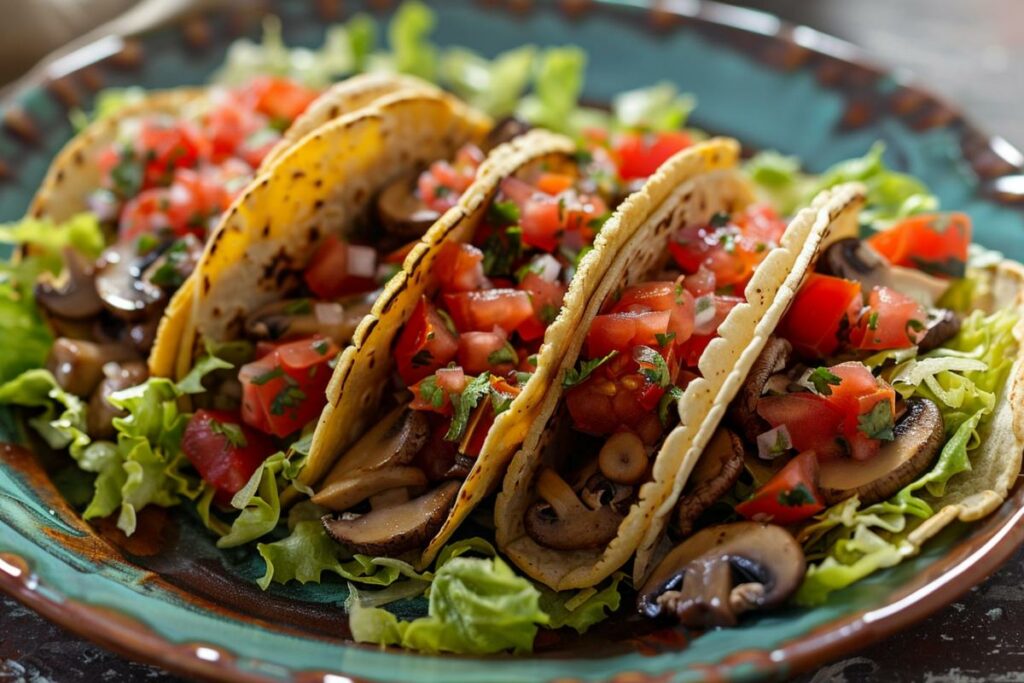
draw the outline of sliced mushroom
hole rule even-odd
[[[960,329],[961,325],[960,317],[952,311],[947,309],[936,309],[929,312],[929,317],[926,326],[926,333],[918,343],[918,349],[920,353],[925,353],[938,347],[956,336]]]
[[[945,440],[944,422],[941,413],[935,404],[927,399],[916,397],[906,400],[906,411],[894,427],[894,440],[884,444],[876,455],[868,460],[836,459],[822,462],[820,469],[820,490],[828,503],[833,504],[857,495],[864,505],[886,500],[929,468],[937,456]]]
[[[615,512],[624,513],[631,501],[634,490],[633,486],[613,482],[606,478],[600,472],[595,472],[588,476],[578,494],[581,501],[593,511],[603,506],[610,506]]]
[[[647,451],[641,439],[634,433],[626,431],[616,433],[610,436],[600,450],[598,457],[598,465],[603,475],[612,482],[625,485],[635,485],[646,475],[648,463]]]
[[[734,626],[740,614],[753,610],[768,609],[780,605],[797,589],[805,574],[805,559],[799,543],[781,526],[745,521],[708,527],[674,548],[657,567],[640,592],[637,605],[640,613],[650,618],[672,618],[688,628]]]
[[[914,269],[892,265],[865,241],[855,238],[845,238],[834,243],[826,249],[819,264],[819,269],[825,273],[860,282],[865,297],[875,286],[887,286],[906,295],[928,307],[933,306],[949,286],[949,282]]]
[[[323,518],[323,525],[330,536],[353,552],[377,556],[396,556],[413,549],[423,547],[441,528],[458,494],[460,483],[452,481],[444,483],[432,490],[406,503],[373,511],[355,518],[335,518],[329,515]]]
[[[97,293],[108,311],[124,320],[140,320],[153,314],[164,303],[165,297],[163,290],[143,276],[146,269],[151,264],[149,259],[137,255],[135,245],[126,242],[109,247],[102,253],[97,265],[95,280]]]
[[[305,337],[320,334],[330,338],[339,344],[347,344],[361,321],[371,309],[378,292],[350,297],[337,302],[315,301],[308,299],[293,299],[271,303],[256,310],[245,321],[246,332],[251,338],[275,340],[298,337]]]
[[[369,498],[369,502],[371,510],[377,510],[396,506],[408,502],[411,498],[410,489],[405,487],[386,490],[374,495]]]
[[[890,266],[887,281],[888,286],[912,298],[927,307],[934,306],[949,287],[951,281],[942,279],[928,274],[916,269],[897,266]]]
[[[720,427],[700,457],[689,478],[677,505],[676,516],[677,533],[682,537],[687,537],[692,533],[694,524],[703,512],[723,495],[732,489],[743,470],[744,460],[744,449],[740,437],[724,427]]]
[[[430,426],[424,412],[410,409],[406,404],[392,410],[352,446],[340,459],[326,478],[322,488],[326,488],[336,481],[344,479],[351,473],[358,470],[370,470],[393,466],[409,464],[426,443],[429,436]]]
[[[531,127],[529,123],[513,115],[502,119],[493,127],[484,140],[484,151],[488,151],[529,131]]]
[[[341,511],[348,510],[375,495],[389,489],[427,486],[427,478],[419,468],[407,466],[393,466],[370,470],[363,469],[352,472],[347,476],[333,481],[315,494],[312,498],[314,503],[330,510]]]
[[[102,345],[87,341],[59,338],[54,343],[50,351],[46,365],[60,386],[67,391],[79,397],[89,397],[104,377],[103,366],[110,362],[120,362],[138,359],[138,355],[131,349],[121,345]]]
[[[126,416],[125,411],[115,407],[108,400],[113,393],[141,384],[148,376],[148,371],[145,363],[140,361],[132,361],[122,363],[110,362],[105,364],[102,369],[104,377],[90,397],[87,414],[87,432],[94,439],[105,439],[113,437],[115,432],[112,422],[114,418]]]
[[[50,315],[69,320],[82,320],[97,316],[102,310],[103,304],[96,291],[93,269],[76,250],[68,248],[64,250],[65,271],[60,278],[55,279],[48,273],[43,274],[35,287],[35,298],[40,307]]]
[[[549,468],[544,468],[539,474],[537,480],[537,490],[542,499],[531,505],[524,515],[525,530],[532,539],[543,546],[560,550],[575,550],[601,547],[608,544],[615,536],[623,516],[607,505],[592,509],[583,503],[572,489],[559,475]]]
[[[440,216],[438,212],[426,206],[416,194],[416,183],[419,173],[414,173],[395,180],[380,193],[377,199],[377,212],[384,229],[393,236],[408,240],[422,236]]]
[[[189,276],[193,271],[202,255],[203,245],[201,241],[189,232],[183,237],[167,244],[162,250],[155,252],[156,256],[153,260],[144,270],[142,278],[147,282],[170,291],[177,289]],[[137,266],[142,267],[141,261]]]
[[[765,388],[772,376],[785,368],[791,358],[792,346],[784,339],[775,336],[769,338],[763,349],[751,368],[746,379],[729,408],[730,418],[748,440],[755,442],[757,435],[765,431],[765,424],[756,411],[757,404],[764,392]]]

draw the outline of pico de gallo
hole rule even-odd
[[[468,477],[497,416],[507,410],[536,370],[537,357],[547,329],[557,317],[578,264],[631,181],[654,172],[663,161],[690,142],[673,135],[649,135],[651,145],[629,134],[630,146],[616,136],[596,139],[570,163],[540,165],[503,179],[470,243],[447,242],[440,246],[433,269],[437,279],[437,294],[422,297],[397,337],[393,351],[397,380],[411,398],[397,408],[392,419],[417,438],[408,437],[415,454],[387,472],[414,469],[418,499],[446,511],[454,501],[455,484]],[[362,496],[350,496],[356,475],[345,473],[330,478],[313,501],[338,512],[360,511],[359,526],[342,518],[327,524],[330,532],[350,549],[398,554],[423,545],[444,521],[444,515],[430,516],[412,533],[384,544],[361,535],[376,522],[394,514],[393,499],[380,500],[378,488],[395,485],[389,480],[363,486]],[[423,196],[443,203],[451,193],[434,189],[446,177],[433,170],[421,177],[418,185]],[[379,435],[372,432],[342,459],[364,450]],[[398,502],[410,500],[407,485]]]
[[[120,120],[116,139],[96,157],[101,179],[86,201],[98,219],[109,244],[95,263],[84,263],[76,253],[69,253],[65,279],[60,283],[44,278],[36,285],[37,303],[57,337],[47,365],[65,388],[81,396],[90,396],[105,379],[96,368],[107,362],[132,363],[131,378],[140,382],[146,378],[137,371],[153,343],[158,323],[170,298],[192,272],[213,225],[252,178],[264,157],[281,138],[282,131],[319,95],[317,91],[286,79],[266,76],[236,88],[212,87],[202,98],[184,107],[180,116],[145,113]],[[104,400],[97,402],[108,419],[112,410]]]
[[[932,467],[947,437],[942,412],[928,397],[903,398],[889,381],[887,370],[902,358],[937,348],[954,337],[960,329],[960,317],[936,303],[954,281],[965,273],[972,223],[963,213],[913,216],[865,239],[847,235],[829,245],[797,294],[774,336],[770,339],[730,409],[733,448],[722,448],[711,456],[738,466],[720,468],[714,477],[687,482],[689,491],[714,489],[717,496],[736,495],[735,514],[750,520],[789,525],[805,523],[827,507],[857,496],[863,505],[884,501]],[[677,513],[677,530],[688,534],[714,500],[698,502],[684,491]],[[753,474],[753,485],[740,477],[745,469]],[[746,493],[735,494],[734,485]]]
[[[667,239],[669,261],[655,274],[656,279],[626,286],[611,297],[590,324],[578,363],[564,378],[564,400],[575,443],[584,444],[564,465],[564,473],[544,468],[539,475],[537,490],[540,499],[524,514],[526,532],[540,545],[565,550],[602,547],[610,542],[643,481],[649,476],[649,460],[675,420],[671,408],[688,382],[697,376],[697,361],[732,308],[743,301],[742,292],[759,262],[780,243],[786,224],[769,205],[754,205],[733,214],[717,213],[705,224],[684,226]],[[583,500],[588,509],[606,511],[604,522],[592,526],[589,533],[565,533],[569,526],[544,524],[544,511],[570,500]]]

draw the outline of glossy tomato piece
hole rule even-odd
[[[506,335],[499,330],[495,332],[466,332],[459,335],[459,344],[457,360],[463,370],[472,375],[477,375],[489,371],[501,374],[512,369],[518,360],[518,356],[508,344]]]
[[[559,208],[558,200],[553,196],[537,193],[520,208],[520,225],[522,229],[522,241],[524,245],[542,250],[549,253],[553,252],[557,249],[560,235],[563,230],[563,216]]]
[[[211,144],[204,138],[195,125],[187,121],[174,121],[154,118],[143,120],[136,142],[136,155],[144,161],[144,174],[143,187],[169,186],[174,176],[174,171],[179,168],[193,168],[211,155]]]
[[[618,161],[620,177],[624,180],[642,179],[652,175],[666,161],[676,153],[692,145],[692,138],[684,131],[666,131],[655,133],[623,133],[616,137],[614,144],[614,153]]]
[[[542,338],[547,328],[556,318],[560,311],[566,290],[566,286],[557,281],[551,281],[534,272],[529,272],[522,280],[519,285],[520,289],[528,294],[534,314],[516,329],[520,336],[526,342]]]
[[[118,231],[121,241],[133,241],[145,234],[168,234],[172,232],[169,218],[165,210],[169,203],[168,194],[166,188],[154,188],[145,190],[125,204],[120,216]]]
[[[800,450],[813,450],[822,458],[841,457],[846,454],[846,446],[842,439],[846,415],[844,411],[826,398],[810,393],[793,393],[782,395],[771,395],[762,397],[757,404],[757,413],[773,428],[785,425],[791,437],[794,447]]]
[[[824,500],[819,491],[818,485],[819,471],[818,459],[813,451],[805,451],[796,456],[748,499],[736,506],[736,512],[748,519],[784,525],[797,524],[825,509]]]
[[[860,315],[857,324],[850,332],[850,342],[853,347],[863,350],[879,350],[908,348],[918,343],[926,334],[927,311],[913,299],[891,288],[875,286],[869,296],[868,306]]]
[[[678,295],[676,281],[660,281],[642,283],[628,287],[624,290],[609,312],[665,311],[670,310],[674,307]]]
[[[573,185],[575,181],[574,176],[567,174],[547,172],[543,172],[537,177],[536,186],[540,191],[553,196],[557,195],[570,189]]]
[[[419,196],[426,206],[435,211],[443,212],[454,206],[463,192],[471,185],[476,175],[476,171],[484,157],[480,149],[470,144],[460,149],[453,163],[443,160],[432,163],[428,170],[419,175],[417,186]]]
[[[859,304],[861,295],[860,283],[822,274],[812,273],[798,292],[779,328],[779,335],[790,341],[796,351],[805,357],[822,358],[834,353],[840,345],[840,332],[850,323],[849,314],[851,307]]]
[[[858,460],[865,460],[876,455],[882,442],[864,433],[860,427],[860,419],[876,409],[879,403],[885,402],[890,424],[895,420],[895,390],[883,380],[874,376],[869,369],[861,363],[852,361],[832,366],[827,369],[841,381],[836,385],[828,385],[829,394],[826,398],[845,414],[840,432],[849,446],[851,457]]]
[[[394,354],[396,366],[400,376],[407,386],[411,386],[446,365],[456,357],[459,344],[457,335],[447,328],[444,320],[426,297],[422,297],[399,335]]]
[[[200,409],[190,418],[181,440],[182,451],[199,473],[203,480],[216,489],[216,501],[226,506],[234,495],[245,485],[263,461],[277,450],[273,441],[261,433],[245,425],[238,414],[225,411]]]
[[[508,288],[499,288],[486,290],[442,295],[446,307],[459,331],[491,331],[497,326],[510,335],[526,320],[533,315],[533,308],[528,294],[524,291]]]
[[[464,244],[448,241],[440,247],[434,266],[442,292],[463,292],[475,290],[483,286],[486,281],[482,264],[484,256],[480,249],[470,244]]]
[[[317,248],[303,274],[303,278],[307,286],[318,298],[330,300],[349,295],[373,291],[377,286],[374,277],[376,270],[376,256],[371,247],[350,245],[335,235],[328,235]]]
[[[307,87],[287,78],[272,76],[259,76],[254,78],[248,87],[255,97],[255,109],[281,124],[282,128],[289,124],[305,111],[308,107],[319,95],[319,91]]]
[[[867,240],[872,247],[895,265],[917,268],[932,275],[951,277],[964,277],[969,245],[971,241],[972,225],[970,217],[963,213],[955,212],[944,214],[932,214],[913,216],[905,219],[888,229],[870,236]]]
[[[667,335],[671,318],[671,311],[649,311],[643,312],[611,313],[596,316],[587,334],[586,340],[587,354],[588,358],[600,358],[613,351],[617,351],[629,354],[634,346],[660,346],[658,337]]]
[[[330,365],[340,350],[330,339],[314,337],[276,345],[269,353],[253,362],[242,366],[238,375],[243,388],[242,418],[245,423],[261,431],[281,437],[294,433],[318,417],[326,402],[325,391],[333,371]]]

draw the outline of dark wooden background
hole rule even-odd
[[[864,47],[878,62],[910,72],[919,81],[960,106],[985,129],[1024,147],[1024,18],[1024,0],[751,0],[748,4],[838,36]],[[797,679],[803,683],[876,681],[946,683],[972,683],[984,681],[1024,681],[1024,556],[1022,552],[989,580],[918,626]],[[127,681],[176,682],[181,679],[151,667],[133,663],[98,648],[54,626],[9,599],[0,597],[0,683],[122,683]]]

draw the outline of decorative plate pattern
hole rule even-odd
[[[581,639],[544,639],[533,658],[430,657],[348,643],[343,611],[345,585],[275,586],[264,594],[252,582],[263,570],[250,551],[218,551],[190,513],[150,510],[140,517],[140,532],[128,540],[109,524],[85,525],[49,484],[44,454],[6,445],[0,448],[0,587],[53,620],[116,651],[192,675],[243,681],[508,681],[537,682],[604,681],[620,683],[780,677],[818,664],[909,624],[945,604],[991,573],[1024,541],[1024,487],[1018,486],[1001,509],[978,526],[950,528],[918,557],[838,593],[823,608],[780,612],[691,640],[672,630],[627,637],[612,623]],[[694,124],[738,137],[752,148],[776,148],[802,157],[813,171],[865,151],[876,138],[886,141],[889,162],[922,178],[947,206],[966,210],[974,217],[978,242],[1024,259],[1024,157],[1004,141],[979,132],[953,108],[865,61],[853,47],[807,28],[787,25],[768,15],[709,2],[664,0],[651,9],[641,0],[564,0],[557,2],[450,0],[436,3],[439,44],[462,44],[488,55],[525,43],[582,45],[589,53],[587,100],[606,101],[619,91],[668,79],[699,98]],[[88,105],[101,87],[137,84],[162,88],[200,82],[222,61],[227,44],[240,34],[255,35],[262,10],[280,15],[289,44],[319,44],[325,24],[365,8],[383,16],[395,3],[280,0],[191,18],[141,35],[106,38],[57,60],[19,86],[3,106],[0,136],[0,220],[20,217],[53,155],[71,134],[68,108]],[[0,439],[20,443],[23,435],[10,414],[0,412]],[[414,600],[404,609],[423,609]]]

